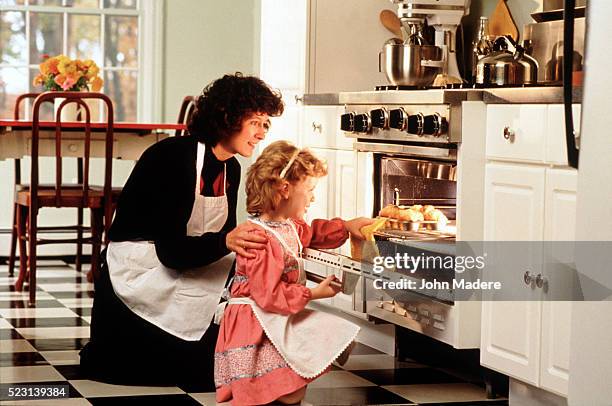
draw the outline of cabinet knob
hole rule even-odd
[[[322,124],[318,122],[313,121],[312,124],[312,130],[321,133],[322,131]]]
[[[510,127],[506,126],[504,129],[503,133],[504,139],[508,140],[509,142],[513,143],[515,138],[515,132]]]
[[[295,99],[296,104],[304,101],[304,96],[295,95],[294,97]]]
[[[536,277],[535,282],[537,287],[540,288],[544,288],[547,284],[547,280],[540,272]]]
[[[78,150],[78,146],[75,144],[69,144],[68,146],[68,150],[71,152],[76,152]]]
[[[531,285],[532,282],[534,278],[533,277],[530,271],[526,271],[524,275],[523,279],[526,285]]]

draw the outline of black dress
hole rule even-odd
[[[228,198],[228,218],[220,233],[206,233],[199,237],[186,237],[186,227],[193,207],[197,142],[193,137],[168,138],[152,146],[144,153],[132,172],[119,198],[116,215],[109,233],[110,241],[154,241],[159,260],[166,266],[178,270],[194,268],[212,263],[229,253],[225,245],[226,234],[236,226],[236,209],[237,193],[240,180],[240,165],[234,157],[222,163],[216,159],[211,148],[207,148],[202,172],[203,194],[209,196],[219,195],[222,189],[223,169],[226,169],[226,191]],[[213,375],[214,353],[218,327],[212,324],[200,341],[186,341],[166,332],[133,313],[114,293],[104,255],[102,255],[100,276],[95,282],[95,294],[92,312],[90,341],[81,351],[81,370],[89,378],[115,384],[164,385],[197,384],[199,389],[214,391]]]

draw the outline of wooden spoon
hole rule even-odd
[[[489,29],[490,35],[494,36],[494,37],[506,35],[511,35],[514,40],[518,42],[519,34],[518,29],[513,19],[510,11],[506,3],[506,0],[499,0],[489,20]]]
[[[382,10],[379,17],[382,25],[395,35],[395,37],[402,38],[401,23],[395,12],[388,10]]]

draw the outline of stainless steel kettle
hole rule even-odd
[[[536,60],[525,53],[525,49],[514,41],[510,35],[497,38],[493,46],[493,52],[480,60],[477,65],[476,70],[476,83],[488,87],[514,85],[533,84],[537,84],[537,77],[538,65]]]

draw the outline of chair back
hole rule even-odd
[[[20,115],[21,105],[24,100],[34,99],[40,95],[40,93],[25,93],[19,95],[16,99],[14,109],[14,114],[13,116],[14,120],[20,120]],[[18,158],[14,160],[15,168],[14,172],[15,178],[15,185],[21,185],[21,162]],[[52,103],[49,99],[47,102]]]
[[[187,125],[192,115],[195,110],[197,97],[193,96],[187,96],[183,99],[180,110],[178,118],[177,123]],[[184,131],[178,128],[175,132],[175,136],[182,136]],[[185,130],[185,135],[187,135],[189,131]]]
[[[39,181],[39,159],[40,115],[41,105],[46,102],[54,102],[58,99],[65,99],[60,103],[55,115],[55,196],[56,206],[60,207],[62,195],[62,158],[61,153],[62,133],[67,127],[61,123],[61,112],[69,103],[75,103],[85,111],[84,134],[84,148],[82,157],[84,166],[82,183],[82,199],[80,203],[80,207],[87,207],[89,198],[89,168],[92,126],[90,109],[85,100],[90,99],[99,99],[106,105],[105,140],[105,158],[104,190],[105,226],[109,226],[112,218],[112,206],[111,202],[112,180],[113,135],[114,115],[113,105],[109,97],[103,94],[95,92],[67,92],[51,91],[42,93],[35,98],[32,110],[31,180],[30,188],[33,199],[31,205],[34,210],[38,209],[35,197],[38,193]]]

